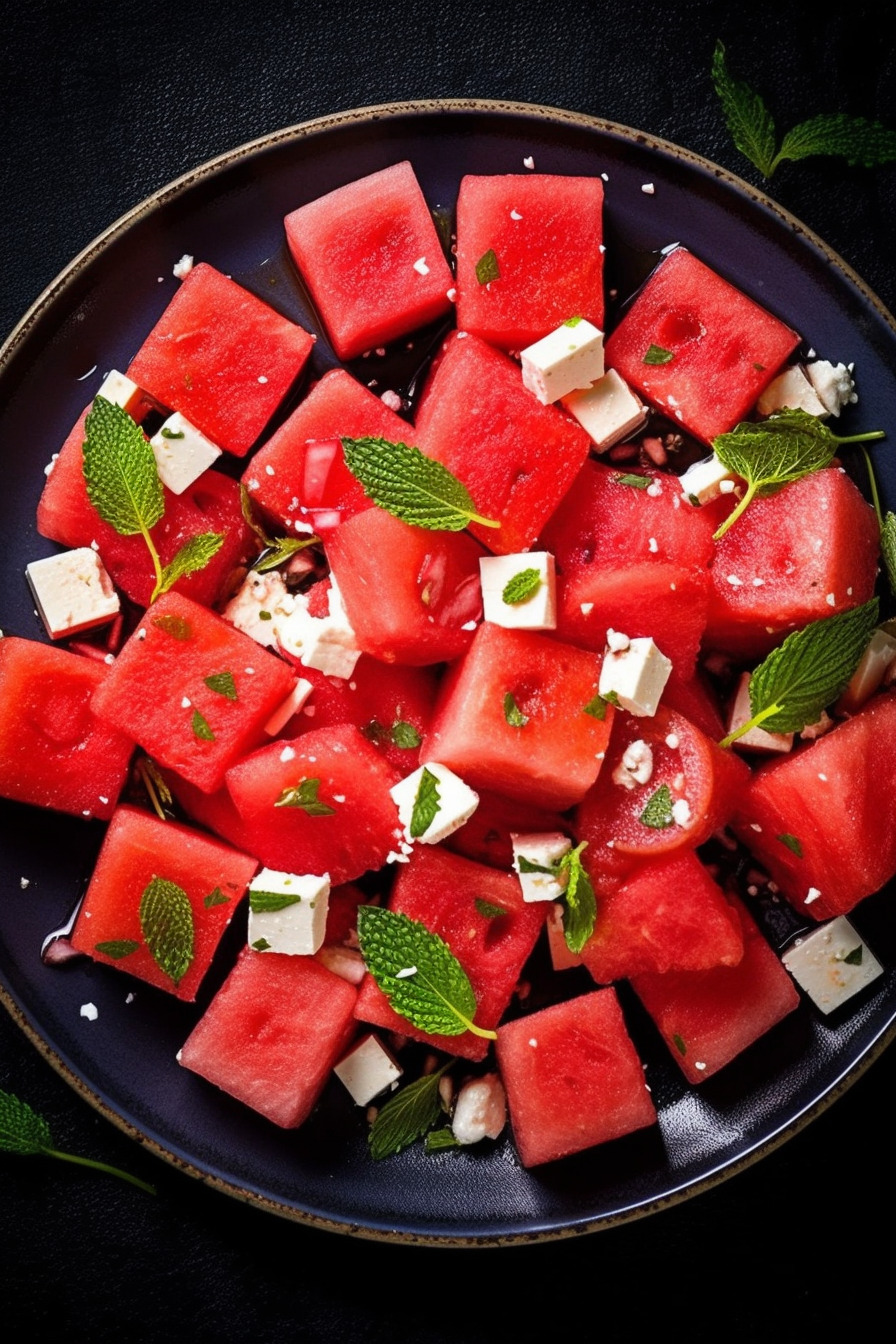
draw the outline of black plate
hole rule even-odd
[[[554,1237],[629,1219],[706,1188],[793,1134],[846,1086],[895,1034],[896,971],[890,970],[855,1005],[824,1021],[806,1004],[700,1090],[688,1088],[637,1003],[624,999],[659,1114],[659,1127],[533,1172],[521,1170],[510,1143],[427,1158],[418,1146],[379,1164],[367,1157],[365,1123],[334,1082],[303,1129],[284,1133],[176,1065],[175,1056],[199,1011],[107,967],[81,962],[53,971],[39,961],[40,942],[68,915],[102,839],[98,825],[3,803],[0,866],[0,997],[52,1064],[98,1108],[165,1158],[237,1196],[295,1219],[345,1232],[404,1241],[477,1244]],[[283,214],[333,187],[406,158],[412,161],[431,206],[450,207],[465,173],[527,173],[523,158],[534,157],[535,171],[606,176],[607,237],[620,285],[635,284],[658,248],[679,240],[794,327],[823,357],[855,362],[860,398],[849,419],[856,431],[896,424],[896,330],[887,312],[856,276],[807,229],[746,185],[705,160],[623,127],[552,109],[458,101],[368,108],[289,129],[230,153],[169,186],[127,215],[75,260],[27,314],[0,355],[0,449],[3,465],[0,627],[6,632],[43,639],[22,575],[25,562],[55,549],[35,533],[34,518],[45,466],[108,368],[125,366],[175,290],[171,267],[185,251],[217,266],[296,321],[314,323],[283,247]],[[881,894],[862,904],[855,921],[886,965],[896,966],[893,925]],[[880,457],[884,498],[896,504],[896,470]],[[323,340],[314,352],[317,372],[334,362]],[[79,1015],[88,1000],[99,1010],[93,1023]]]

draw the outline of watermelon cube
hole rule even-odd
[[[346,360],[391,341],[447,313],[452,306],[447,293],[454,283],[427,205],[410,162],[404,161],[345,185],[291,212],[284,221],[289,249],[312,294],[338,358]]]
[[[285,1129],[301,1125],[314,1106],[334,1067],[355,1032],[355,989],[311,957],[259,954],[245,948],[234,968],[178,1054],[179,1063]]]
[[[93,714],[93,698],[108,677],[109,669],[102,663],[54,647],[10,635],[0,640],[0,797],[83,816],[110,819],[125,781],[135,742],[127,730],[113,727]]]
[[[72,947],[100,962],[119,967],[182,1000],[193,1001],[222,936],[257,867],[256,860],[205,834],[124,805],[113,816],[72,935]]]
[[[603,185],[600,178],[547,175],[473,176],[462,179],[457,206],[457,327],[477,335],[502,349],[520,351],[574,316],[585,318],[600,330],[604,321],[602,223]]]
[[[127,375],[165,407],[178,411],[218,447],[242,457],[251,448],[291,388],[311,353],[314,337],[210,265],[202,263],[192,268],[129,366]]]
[[[566,1001],[501,1026],[495,1051],[506,1092],[514,1138],[523,1167],[530,1168],[626,1135],[656,1122],[656,1112],[646,1084],[642,1064],[629,1037],[614,989],[608,987]]]
[[[678,247],[661,261],[607,341],[606,365],[616,370],[629,385],[696,436],[708,443],[747,415],[761,393],[799,342],[799,335],[684,248]]]

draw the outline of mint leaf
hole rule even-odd
[[[861,965],[863,957],[863,944],[859,944],[841,959],[847,964],[854,965]]]
[[[239,699],[233,675],[229,670],[204,677],[204,683],[210,690],[233,702]]]
[[[517,854],[515,861],[516,868],[519,873],[537,873],[551,875],[555,875],[555,868],[543,866],[532,861],[522,854]]]
[[[505,586],[502,592],[502,601],[508,605],[517,605],[530,599],[539,589],[542,581],[539,570],[533,566],[523,570],[512,576]]]
[[[474,905],[477,912],[485,918],[490,919],[498,918],[506,914],[507,910],[502,907],[487,901],[483,898],[477,896],[474,899]]]
[[[615,476],[616,483],[644,490],[648,489],[653,482],[650,477],[632,473],[622,473]]]
[[[845,689],[867,645],[877,620],[878,600],[873,598],[865,604],[814,622],[790,634],[753,672],[749,685],[752,717],[721,742],[726,747],[751,728],[760,725],[773,732],[797,732],[818,720],[822,711]]]
[[[896,515],[892,512],[888,511],[884,517],[881,528],[880,543],[882,555],[891,591],[896,596]]]
[[[142,893],[139,909],[141,929],[148,948],[160,969],[178,986],[192,963],[194,954],[194,924],[191,904],[185,891],[174,882],[155,876]]]
[[[581,861],[581,854],[588,844],[586,840],[562,856],[554,866],[555,873],[558,877],[566,873],[567,880],[563,901],[563,924],[565,941],[570,951],[579,954],[593,933],[597,912],[596,898],[591,880]]]
[[[286,788],[273,806],[278,807],[288,807],[302,809],[308,816],[317,817],[335,815],[336,808],[318,800],[318,795],[321,782],[319,778],[305,778],[298,785]]]
[[[255,560],[251,568],[257,572],[267,572],[280,567],[288,561],[293,555],[311,545],[319,543],[319,539],[316,535],[308,534],[301,537],[282,537],[267,541],[267,550]]]
[[[503,706],[505,719],[509,726],[521,728],[525,726],[529,721],[529,717],[521,711],[515,700],[513,693],[509,691],[504,694]]]
[[[716,436],[712,445],[716,455],[723,465],[746,481],[748,486],[742,498],[714,535],[715,540],[721,538],[745,510],[754,497],[769,495],[813,472],[829,466],[841,445],[884,438],[882,430],[846,437],[838,436],[816,417],[800,409],[786,409],[759,423],[741,422],[732,431]]]
[[[648,801],[639,818],[643,825],[652,829],[665,829],[673,824],[672,797],[668,785],[663,784],[656,790]]]
[[[440,463],[426,456],[417,448],[379,438],[367,437],[357,439],[343,438],[342,443],[346,464],[371,499],[380,507],[409,524],[431,530],[461,531],[472,522],[489,527],[499,527],[500,523],[477,514],[471,497],[465,486]]]
[[[400,1090],[381,1107],[369,1133],[368,1140],[371,1156],[377,1160],[396,1154],[422,1136],[436,1124],[442,1114],[438,1082],[450,1065],[446,1064],[436,1071],[420,1078]]]
[[[477,280],[480,285],[485,285],[500,278],[500,270],[496,255],[493,249],[488,249],[476,263],[475,272]]]
[[[95,944],[95,951],[109,957],[114,960],[121,960],[131,955],[139,949],[140,944],[132,940],[112,940]]]
[[[390,734],[393,744],[402,749],[413,749],[419,747],[422,740],[419,733],[413,724],[406,721],[398,720],[393,724]]]
[[[271,945],[268,940],[262,937],[253,942],[251,945],[252,950],[259,952],[263,952],[270,949]]]
[[[179,579],[204,568],[221,547],[224,540],[224,533],[203,533],[191,537],[176,553],[170,562],[163,567],[161,578],[157,584],[154,597],[168,591]]]
[[[191,727],[194,735],[199,741],[215,741],[215,735],[211,727],[208,722],[198,709],[194,709],[191,719]]]
[[[646,351],[643,357],[643,363],[647,365],[659,366],[670,363],[674,358],[674,352],[655,344],[651,344]]]
[[[733,78],[728,70],[723,42],[717,41],[713,57],[711,71],[713,85],[722,105],[723,114],[736,148],[766,177],[770,177],[774,170],[776,133],[773,119],[761,97],[746,84]]]
[[[290,894],[269,892],[261,890],[249,888],[249,903],[252,913],[271,913],[280,911],[296,904],[301,903],[302,897],[298,891]]]
[[[583,319],[580,315],[575,315],[567,319],[563,324],[564,326],[575,327],[581,323]]]
[[[683,1057],[687,1055],[687,1048],[685,1043],[680,1034],[675,1033],[672,1038],[676,1048]]]
[[[230,898],[224,894],[218,885],[203,899],[203,905],[206,910],[230,902]]]
[[[0,1090],[0,1151],[26,1156],[48,1156],[101,1171],[124,1180],[151,1194],[156,1194],[153,1186],[111,1165],[54,1149],[51,1130],[46,1120],[25,1102],[11,1093]]]
[[[185,438],[185,432],[182,430],[172,430],[168,425],[163,425],[160,431],[161,437],[170,440],[179,440]]]
[[[446,1125],[442,1128],[430,1131],[426,1136],[425,1143],[425,1150],[427,1154],[458,1148],[462,1146],[454,1134],[450,1126]]]
[[[605,721],[608,706],[618,706],[618,694],[614,691],[610,691],[605,697],[597,693],[590,702],[583,707],[583,712],[601,721]]]
[[[496,1032],[477,1027],[472,1020],[478,1006],[467,974],[446,943],[422,924],[402,914],[372,906],[360,906],[358,910],[358,939],[364,961],[381,991],[386,995],[393,1010],[406,1018],[419,1030],[435,1035],[454,1036],[468,1030],[479,1036],[495,1040]]]
[[[192,638],[193,632],[191,623],[187,619],[170,614],[152,617],[152,624],[170,636],[180,641],[186,641]]]
[[[803,122],[787,132],[772,165],[772,171],[781,162],[787,160],[795,161],[816,155],[843,157],[850,166],[875,167],[896,160],[896,132],[879,123],[841,113],[819,115]]]
[[[803,852],[801,843],[797,837],[789,833],[781,833],[776,838],[783,844],[798,858],[803,858]]]
[[[83,451],[83,472],[88,495],[99,515],[121,535],[148,534],[164,514],[164,496],[152,448],[135,422],[123,409],[97,395],[86,418]]]
[[[440,796],[437,777],[424,766],[421,775],[412,811],[409,832],[411,839],[416,839],[425,833],[432,823],[440,808]]]

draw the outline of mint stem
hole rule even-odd
[[[735,729],[719,742],[720,747],[728,749],[733,743],[752,729],[759,726],[768,718],[774,714],[780,712],[781,706],[776,703],[761,711]]]
[[[51,1148],[44,1148],[40,1150],[44,1155],[64,1161],[94,1169],[114,1176],[125,1181],[150,1194],[156,1195],[156,1188],[152,1185],[147,1183],[121,1169],[99,1161],[79,1156]]]
[[[757,492],[758,487],[757,483],[749,484],[743,496],[736,506],[713,535],[713,540],[717,542],[743,513]]]
[[[865,463],[873,505],[878,519],[879,526],[883,529],[884,521],[882,507],[870,455],[864,445],[861,450]]]

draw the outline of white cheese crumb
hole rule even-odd
[[[281,752],[279,758],[281,762],[287,762],[295,758],[296,754],[295,750],[291,746],[286,746]]]
[[[644,183],[641,187],[641,191],[645,194],[652,195],[655,193],[655,187],[653,183]]]
[[[527,156],[523,158],[523,166],[530,170],[534,170],[535,165],[533,156]]]
[[[732,574],[726,575],[726,580],[731,586],[735,587],[742,586],[743,580],[736,575]]]
[[[606,637],[607,646],[613,652],[624,652],[630,648],[630,640],[628,636],[621,632],[617,632],[611,628],[607,630]]]
[[[454,303],[456,300],[456,292],[457,292],[455,287],[451,287],[446,293],[446,296],[450,302]]]
[[[810,887],[808,892],[804,900],[805,905],[811,904],[821,896],[821,891],[815,887]]]
[[[665,739],[666,744],[671,750],[675,750],[679,747],[680,743],[678,735],[674,733],[669,733]]]
[[[687,825],[691,818],[691,809],[686,799],[680,798],[673,803],[672,810],[672,817],[674,822],[678,825],[683,827]]]
[[[649,782],[653,772],[654,763],[652,749],[646,741],[638,739],[629,744],[625,750],[619,764],[614,771],[612,777],[614,783],[629,790]]]
[[[650,537],[648,540],[648,550],[655,555],[658,551],[658,543],[656,537]]]
[[[662,486],[659,480],[655,478],[647,488],[645,493],[652,498],[657,498],[663,494]]]
[[[95,1021],[98,1017],[98,1010],[92,1001],[81,1005],[80,1010],[80,1016],[90,1021]]]
[[[586,616],[590,614],[593,609],[595,604],[592,602],[583,602],[580,605],[581,614]]]
[[[410,977],[417,974],[417,966],[410,966],[412,967],[407,967],[395,972],[395,978],[401,979]]]
[[[24,876],[20,878],[20,888],[24,890],[28,888],[30,884],[30,879]]]
[[[387,407],[397,413],[402,410],[402,400],[399,394],[391,389],[387,389],[381,394],[380,399]]]
[[[257,380],[259,384],[265,384],[268,382],[268,378],[263,375],[259,375]]]
[[[530,1047],[537,1047],[538,1042],[536,1038],[530,1038],[528,1042]]]
[[[835,595],[832,591],[826,595],[826,603],[832,607],[836,605],[836,600]]]
[[[419,257],[413,264],[413,268],[420,276],[425,276],[429,273],[430,269],[426,262],[425,257]]]
[[[135,992],[131,991],[126,995],[125,1002],[128,1006],[134,1001],[135,997]]]
[[[183,696],[181,703],[181,707],[186,709],[190,707],[192,703],[190,699],[186,696]]]
[[[511,219],[517,221],[523,218],[522,214],[515,209],[511,209],[510,214]]]
[[[707,1066],[705,1062],[701,1061],[695,1061],[695,1068],[700,1071],[704,1071]]]
[[[183,281],[193,268],[194,262],[194,257],[188,254],[183,254],[173,267],[172,272],[175,277]]]

